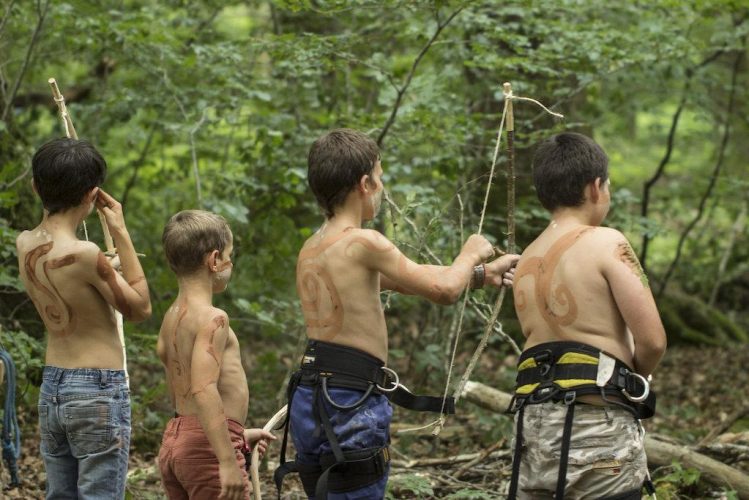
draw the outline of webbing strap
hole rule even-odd
[[[455,402],[453,397],[449,397],[444,400],[444,410],[443,407],[443,398],[440,396],[431,396],[415,395],[400,385],[393,392],[385,394],[392,403],[412,411],[430,412],[439,413],[441,412],[447,415],[451,415],[455,414]]]
[[[517,414],[516,435],[515,450],[514,448],[513,456],[512,471],[510,485],[508,493],[508,500],[512,500],[516,499],[519,480],[520,464],[522,451],[523,431],[524,407],[522,405]]]
[[[559,499],[563,499],[566,485],[566,479],[568,462],[573,420],[574,416],[575,403],[573,402],[568,405],[567,413],[566,414],[562,439],[560,458],[559,470],[556,489],[555,498]]]

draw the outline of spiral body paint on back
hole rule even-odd
[[[340,333],[343,325],[344,311],[340,296],[328,271],[321,266],[316,260],[325,250],[348,235],[351,228],[346,228],[341,233],[314,247],[303,249],[299,254],[296,271],[297,277],[297,288],[305,318],[306,328],[322,330],[320,337],[323,340],[331,340]],[[322,312],[324,294],[326,294],[330,304],[330,311],[326,314]]]
[[[543,318],[554,334],[560,337],[564,336],[561,327],[570,325],[576,320],[578,313],[576,301],[569,287],[564,284],[560,284],[552,290],[552,282],[556,268],[565,252],[576,243],[581,236],[594,228],[590,227],[582,227],[569,232],[558,239],[549,249],[543,257],[532,257],[521,260],[515,276],[516,290],[516,306],[519,312],[525,310],[527,306],[525,291],[517,289],[517,285],[524,276],[534,276],[534,294],[537,306]],[[558,313],[554,309],[555,303],[567,308],[563,315]]]
[[[37,268],[39,263],[52,249],[55,243],[50,241],[35,248],[26,255],[24,262],[24,270],[34,290],[29,290],[29,295],[36,306],[51,333],[61,336],[66,336],[73,332],[75,327],[75,318],[71,308],[63,299],[56,287],[52,284],[48,274],[48,269],[56,269],[70,265],[77,261],[76,256],[72,254],[56,259],[42,261],[42,274],[37,276]],[[48,283],[49,287],[43,283],[42,278]]]

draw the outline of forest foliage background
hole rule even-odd
[[[515,105],[516,124],[518,245],[522,248],[549,223],[530,186],[530,161],[535,142],[552,133],[568,129],[592,135],[609,153],[614,205],[606,223],[625,232],[643,259],[667,329],[670,345],[748,342],[749,250],[745,223],[749,201],[749,117],[747,54],[749,4],[744,0],[661,0],[650,2],[555,0],[496,1],[120,0],[1,0],[0,15],[0,340],[17,360],[22,421],[33,429],[45,331],[18,279],[14,241],[18,232],[39,223],[42,210],[30,187],[30,160],[36,147],[64,133],[46,80],[57,78],[80,136],[94,142],[110,164],[105,189],[123,202],[128,225],[148,278],[154,309],[152,320],[125,328],[133,387],[135,449],[154,450],[170,410],[154,348],[160,320],[178,288],[161,252],[160,235],[168,216],[182,209],[203,207],[228,218],[235,234],[235,271],[229,290],[215,301],[226,310],[243,347],[251,392],[251,422],[260,426],[279,406],[285,378],[297,359],[304,331],[294,287],[295,258],[301,244],[323,221],[306,184],[306,153],[313,140],[331,128],[346,126],[366,131],[381,144],[386,188],[402,212],[386,206],[376,224],[414,258],[450,260],[477,224],[503,104],[501,84],[510,80],[517,95],[535,97],[567,117],[561,122],[522,102]],[[385,298],[391,337],[391,361],[414,390],[443,390],[451,328],[459,309],[394,295]],[[505,244],[506,200],[502,174],[492,192],[485,230],[501,247]],[[513,349],[494,337],[475,376],[508,390],[514,376],[497,377],[493,370]],[[455,369],[461,374],[484,325],[470,309]],[[509,303],[500,317],[505,330],[519,343],[522,338]],[[103,241],[94,216],[87,225],[92,241]],[[478,294],[481,302],[493,303],[493,293]]]

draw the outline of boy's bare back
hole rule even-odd
[[[297,265],[297,286],[309,338],[331,342],[357,348],[385,361],[388,350],[387,329],[380,297],[381,288],[406,294],[419,295],[437,303],[448,304],[455,302],[467,284],[473,265],[486,259],[492,252],[491,245],[482,237],[475,235],[471,236],[452,266],[419,265],[408,258],[391,242],[378,231],[349,227],[342,228],[327,223],[317,233],[308,239],[299,254]]]
[[[657,361],[648,357],[639,358],[635,345],[649,341],[652,333],[660,332],[660,322],[646,278],[629,243],[621,233],[613,229],[575,224],[557,224],[553,222],[524,252],[515,275],[514,293],[517,313],[527,340],[525,348],[550,341],[571,340],[592,345],[613,355],[642,373],[650,374]]]
[[[158,340],[157,351],[166,369],[168,387],[176,412],[183,416],[198,415],[198,408],[194,397],[212,385],[216,386],[226,414],[220,418],[229,418],[241,423],[246,421],[249,397],[245,374],[241,361],[239,344],[235,334],[231,328],[225,312],[212,306],[179,299],[170,308],[164,318]]]
[[[114,311],[110,304],[120,310],[126,319],[141,319],[138,312],[133,310],[130,304],[141,299],[132,286],[136,284],[136,279],[129,284],[114,270],[109,260],[94,243],[63,237],[55,237],[41,226],[21,233],[17,239],[17,247],[21,280],[41,317],[49,333],[46,355],[46,364],[63,368],[100,368],[123,369],[122,346],[118,337]],[[145,277],[141,275],[138,281],[144,281]]]

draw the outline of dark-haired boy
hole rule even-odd
[[[519,363],[513,411],[517,412],[513,477],[509,498],[639,498],[648,474],[639,419],[653,415],[654,401],[647,382],[666,349],[666,338],[648,282],[628,241],[618,230],[600,226],[610,207],[608,159],[602,148],[589,138],[575,133],[561,133],[543,142],[535,152],[533,178],[539,200],[551,214],[551,224],[524,250],[515,275],[514,293],[516,309],[526,341]]]
[[[130,438],[130,404],[121,343],[118,336],[114,308],[130,321],[142,321],[150,316],[151,308],[148,287],[127,229],[120,204],[100,188],[106,173],[106,163],[96,149],[86,141],[59,139],[48,142],[37,151],[32,160],[33,188],[42,201],[44,212],[41,223],[33,230],[21,232],[17,240],[20,277],[48,332],[45,364],[38,408],[41,434],[41,451],[47,475],[47,498],[111,499],[124,497]],[[115,270],[96,244],[79,240],[76,235],[77,228],[95,206],[102,211],[117,246],[122,275]]]
[[[249,398],[246,375],[242,364],[238,340],[230,326],[226,313],[212,305],[212,295],[226,290],[233,268],[231,257],[233,248],[232,233],[225,219],[213,213],[197,210],[185,210],[174,215],[165,226],[162,239],[167,261],[178,278],[179,294],[165,315],[157,344],[157,350],[166,372],[167,385],[176,414],[167,425],[159,455],[159,464],[163,486],[169,499],[214,500],[249,499],[250,490],[245,467],[244,451],[257,441],[262,455],[273,435],[260,429],[244,429],[243,424],[247,418]]]
[[[381,290],[387,289],[420,296],[441,304],[453,304],[472,279],[477,288],[485,283],[497,286],[512,281],[511,267],[519,256],[507,255],[487,264],[482,263],[495,254],[491,245],[483,236],[471,235],[451,266],[420,265],[410,260],[380,232],[362,228],[362,223],[373,219],[379,211],[384,188],[378,146],[366,134],[350,129],[338,129],[328,133],[312,144],[308,159],[308,183],[327,219],[322,227],[306,241],[298,256],[296,280],[309,341],[300,371],[294,376],[290,385],[290,428],[297,454],[295,462],[283,464],[278,473],[298,470],[309,498],[322,497],[328,489],[330,499],[383,498],[387,481],[389,428],[392,412],[387,394],[399,405],[424,410],[430,406],[426,399],[415,398],[399,388],[394,372],[384,366],[388,355],[388,336],[380,295]],[[442,411],[438,406],[430,411]]]

